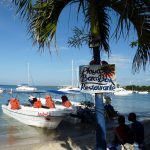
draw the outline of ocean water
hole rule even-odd
[[[122,114],[127,115],[131,112],[132,112],[136,113],[139,120],[148,119],[150,118],[150,94],[141,94],[135,93],[137,94],[131,94],[124,96],[115,96],[113,95],[111,96],[112,100],[112,104],[117,111]]]
[[[8,147],[19,145],[31,144],[35,143],[44,142],[52,140],[58,140],[64,138],[66,138],[70,134],[74,134],[74,136],[82,135],[81,134],[80,129],[82,132],[88,130],[85,126],[81,127],[76,126],[71,124],[67,124],[66,127],[61,127],[64,125],[60,124],[57,129],[53,130],[51,130],[40,128],[25,125],[10,117],[2,113],[1,105],[7,103],[8,100],[12,95],[7,93],[2,93],[4,94],[0,94],[0,150],[2,150]],[[130,94],[132,95],[123,96],[119,96],[111,95],[112,100],[112,104],[116,110],[120,113],[125,115],[127,117],[128,113],[133,112],[137,114],[139,120],[148,119],[150,118],[150,94]],[[68,95],[69,99],[75,101],[85,101],[83,100],[93,101],[92,96],[84,94],[77,94],[75,95]],[[21,103],[27,103],[27,99],[28,95],[24,94],[20,95],[13,95],[15,97],[18,97]],[[58,87],[51,87],[41,86],[36,88],[39,90],[58,89]],[[7,89],[13,89],[17,87],[15,86],[1,86],[2,88]],[[51,93],[52,97],[59,98],[62,96]],[[73,131],[75,130],[73,129],[79,129],[77,130]]]

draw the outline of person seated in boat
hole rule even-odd
[[[20,104],[19,100],[15,98],[11,98],[8,105],[11,109],[16,110],[21,108],[20,105]]]
[[[71,102],[69,101],[67,95],[66,97],[65,95],[61,97],[62,101],[62,105],[68,108],[72,106]]]
[[[33,104],[33,107],[36,108],[41,108],[42,106],[42,104],[40,100],[36,100]]]
[[[55,104],[54,101],[53,101],[51,96],[50,95],[46,95],[45,97],[46,101],[46,107],[51,108],[55,108]]]
[[[10,106],[10,99],[8,100],[6,105]]]
[[[37,100],[37,98],[35,97],[29,97],[29,100],[27,100],[31,103],[32,107]]]

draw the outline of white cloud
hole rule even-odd
[[[121,68],[119,67],[124,68],[131,68],[132,66],[132,59],[129,58],[129,57],[121,55],[111,55],[108,59],[107,57],[107,61],[111,64],[114,64],[118,67],[116,68]]]

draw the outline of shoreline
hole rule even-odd
[[[4,145],[3,142],[0,142],[0,150],[46,150],[50,149],[63,150],[92,150],[96,149],[95,146],[95,141],[96,141],[95,137],[95,133],[94,126],[92,126],[88,124],[81,124],[77,123],[76,125],[74,122],[74,124],[63,121],[62,123],[57,130],[59,135],[57,136],[53,139],[48,139],[44,141],[37,141],[33,139],[30,139],[30,143],[24,143],[26,142],[12,144],[10,145]],[[145,144],[146,150],[149,150],[150,146],[150,128],[149,130],[150,124],[150,120],[145,120],[141,122],[144,126],[145,132]],[[113,134],[113,130],[115,125],[111,122],[107,122],[106,127],[107,139],[107,143],[110,143],[111,139],[112,141]],[[111,123],[111,127],[110,125]]]

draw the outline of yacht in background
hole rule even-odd
[[[67,86],[62,88],[61,88],[57,91],[66,92],[76,91],[79,92],[80,90],[80,88],[71,86]]]
[[[128,91],[123,88],[119,87],[121,88],[116,88],[114,92],[114,95],[125,96],[123,95],[128,95],[133,93],[133,91]]]
[[[21,84],[23,85],[18,85],[18,88],[17,86],[16,91],[36,91],[37,89],[37,88],[30,86],[27,84]]]
[[[150,92],[146,91],[140,91],[137,93],[142,94],[148,94]]]

